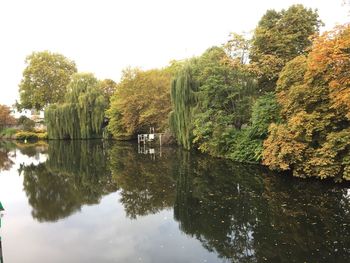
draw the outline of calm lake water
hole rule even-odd
[[[5,208],[1,226],[2,253],[5,263],[20,262],[144,262],[153,263],[192,262],[196,263],[237,262],[350,262],[350,187],[321,182],[300,180],[283,175],[273,174],[258,166],[243,165],[183,151],[177,148],[143,149],[134,144],[93,141],[55,141],[48,144],[31,146],[0,142],[0,200]]]

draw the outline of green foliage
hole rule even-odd
[[[168,69],[152,70],[143,71],[139,69],[128,69],[123,72],[122,80],[118,84],[115,92],[111,99],[110,108],[105,112],[109,120],[108,129],[115,139],[127,138],[134,137],[136,134],[148,132],[150,127],[154,127],[156,131],[164,131],[168,125],[167,117],[171,109],[170,94],[169,88],[170,84],[171,74]]]
[[[35,109],[40,110],[51,103],[62,102],[65,94],[67,85],[70,81],[72,74],[76,73],[77,71],[75,63],[62,55],[57,53],[52,53],[48,51],[44,51],[40,52],[34,52],[25,59],[27,65],[23,73],[23,77],[19,86],[20,98],[21,103],[17,106],[21,109]]]
[[[73,76],[67,88],[68,92],[65,97],[64,103],[50,105],[45,112],[45,119],[47,124],[48,134],[50,139],[78,139],[101,138],[103,133],[104,113],[107,103],[100,91],[97,80],[91,73],[78,73]]]
[[[203,112],[209,109],[213,110],[213,119],[214,119],[223,115],[227,117],[222,123],[224,125],[233,125],[238,129],[244,124],[248,122],[250,117],[250,111],[252,103],[252,99],[257,89],[255,81],[251,76],[247,69],[241,64],[233,64],[231,60],[222,48],[214,47],[207,50],[198,60],[196,71],[199,85],[198,100],[198,112]]]
[[[22,129],[26,131],[33,131],[35,126],[35,122],[29,118],[23,115],[22,115],[18,118],[17,123],[21,128]]]
[[[274,91],[279,73],[287,62],[297,56],[307,53],[309,48],[312,43],[310,37],[319,32],[319,28],[322,24],[318,17],[317,10],[308,9],[300,5],[294,5],[285,10],[278,12],[274,10],[268,10],[264,16],[260,20],[258,25],[255,29],[250,52],[250,58],[253,66],[259,77],[259,87],[265,91]]]
[[[260,163],[261,159],[262,159],[263,145],[263,141],[259,139],[253,139],[243,131],[244,132],[240,132],[239,136],[236,137],[236,144],[231,148],[231,152],[228,156],[228,158],[233,160],[236,161],[244,163]]]
[[[269,125],[274,122],[278,123],[280,119],[279,115],[280,111],[280,107],[273,93],[267,93],[257,99],[252,108],[252,114],[249,126],[241,130],[233,130],[226,143],[229,149],[225,156],[235,161],[256,163],[261,161],[263,149],[263,141],[267,138]]]
[[[193,131],[194,137],[193,141],[201,151],[217,156],[225,156],[229,148],[226,144],[226,140],[227,134],[230,134],[232,130],[240,130],[242,126],[247,125],[249,122],[253,101],[257,91],[256,83],[245,65],[241,64],[241,57],[238,62],[236,58],[228,56],[224,49],[215,47],[208,50],[199,58],[195,67],[196,79],[199,84],[197,95],[197,103],[194,118],[194,127]]]
[[[252,113],[250,131],[250,137],[260,139],[265,139],[268,135],[268,128],[271,123],[276,123],[280,122],[280,106],[277,101],[274,93],[266,93],[266,94],[258,98],[254,104],[252,108]]]
[[[99,82],[99,84],[100,89],[101,89],[105,99],[108,101],[108,105],[110,102],[111,98],[115,92],[117,87],[117,83],[114,81],[110,79],[105,79]]]
[[[252,162],[260,159],[262,148],[262,141],[267,132],[268,121],[276,116],[271,112],[278,107],[271,102],[273,95],[263,100],[255,108],[259,109],[254,116],[254,129],[250,128],[241,130],[242,127],[247,126],[250,122],[252,105],[257,94],[256,81],[251,75],[246,65],[242,64],[244,49],[248,43],[243,41],[242,37],[236,36],[224,49],[216,47],[207,50],[201,57],[193,59],[183,69],[174,80],[172,86],[172,95],[173,111],[170,116],[172,130],[180,144],[186,149],[190,149],[193,143],[200,150],[215,156],[227,157],[235,160]]]
[[[193,123],[192,122],[193,108],[196,102],[195,93],[197,89],[197,85],[193,78],[192,67],[188,64],[183,67],[182,69],[173,80],[171,86],[171,94],[172,108],[173,110],[170,114],[169,121],[171,130],[174,134],[179,144],[181,144],[184,148],[188,150],[191,148],[193,134],[192,136]]]
[[[0,137],[11,138],[15,133],[16,135],[17,130],[18,129],[12,128],[6,128],[0,131]]]

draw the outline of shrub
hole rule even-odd
[[[19,131],[21,132],[17,132],[16,137],[17,140],[26,140],[30,141],[37,140],[46,140],[47,138],[47,133],[38,133],[23,131]]]

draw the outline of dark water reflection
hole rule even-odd
[[[166,210],[171,210],[181,232],[198,241],[207,252],[213,252],[216,256],[216,262],[350,262],[350,192],[348,187],[313,181],[304,181],[270,173],[261,167],[238,164],[172,148],[162,149],[161,157],[157,148],[155,154],[138,154],[139,150],[135,144],[114,144],[97,141],[55,141],[49,143],[48,147],[19,148],[24,155],[35,156],[39,151],[48,155],[46,162],[35,164],[22,164],[18,170],[23,178],[23,187],[32,210],[32,217],[41,222],[55,222],[66,218],[80,210],[85,205],[98,204],[104,196],[118,191],[120,197],[118,201],[122,204],[127,218],[135,220]],[[0,153],[0,169],[9,169],[13,160],[13,146],[2,146]],[[159,258],[153,257],[149,262],[161,262]],[[170,262],[182,262],[173,258]],[[201,262],[188,260],[183,262]]]

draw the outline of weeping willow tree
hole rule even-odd
[[[103,130],[102,130],[104,119],[104,112],[107,105],[107,102],[103,96],[98,84],[98,80],[90,73],[78,73],[72,76],[72,80],[67,87],[68,91],[62,104],[54,104],[48,107],[45,112],[45,117],[47,125],[48,135],[49,139],[78,139],[101,138]]]
[[[191,148],[192,136],[192,131],[193,127],[192,122],[193,109],[195,105],[196,100],[195,91],[197,90],[197,86],[192,75],[192,70],[190,65],[186,65],[178,74],[172,81],[171,90],[171,98],[173,110],[170,114],[170,127],[176,138],[179,144],[181,144],[184,148],[188,150]]]

